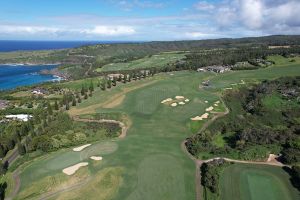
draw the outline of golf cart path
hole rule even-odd
[[[187,140],[184,140],[181,144],[181,148],[182,150],[189,158],[195,162],[196,170],[195,175],[196,195],[196,200],[201,200],[203,196],[202,193],[201,177],[200,168],[201,167],[203,163],[207,163],[212,161],[215,160],[222,159],[229,162],[251,164],[269,165],[281,167],[287,166],[285,167],[291,167],[288,165],[284,165],[283,163],[277,162],[257,161],[254,161],[238,160],[222,157],[217,157],[205,160],[201,160],[194,157],[187,149],[185,143],[186,145]],[[210,120],[205,123],[199,131],[198,133],[200,133],[203,131],[211,124],[217,119],[226,115],[229,113],[229,110],[223,101],[222,102],[225,107],[226,111],[221,113],[215,113],[215,116]]]

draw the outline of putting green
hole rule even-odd
[[[264,200],[268,199],[277,200],[288,200],[299,199],[299,194],[295,188],[294,189],[289,180],[289,176],[282,168],[273,166],[267,166],[248,164],[233,164],[225,169],[221,176],[220,186],[221,190],[221,200]]]

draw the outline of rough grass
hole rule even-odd
[[[80,93],[80,91],[83,85],[86,89],[88,89],[91,83],[92,82],[94,86],[94,88],[96,88],[97,82],[102,80],[100,79],[102,78],[87,78],[85,79],[78,80],[74,81],[71,81],[60,83],[58,85],[64,88],[66,88],[74,90],[78,90]]]
[[[0,183],[6,183],[7,185],[7,189],[6,187],[5,192],[6,196],[11,196],[11,194],[13,191],[15,183],[14,184],[13,174],[11,172],[7,172],[5,175],[0,177]]]
[[[79,183],[83,181],[89,177],[89,172],[86,166],[83,168],[79,169],[74,175],[70,176],[65,175],[61,172],[54,175],[48,176],[45,177],[34,182],[31,182],[29,187],[26,188],[26,190],[23,190],[18,194],[17,199],[37,199],[38,196],[46,194],[46,193],[58,191],[64,188],[66,188]]]
[[[179,53],[173,52],[175,53],[163,53],[156,55],[150,56],[152,57],[147,56],[141,59],[136,60],[125,63],[114,63],[108,64],[102,67],[103,68],[98,68],[96,71],[100,72],[107,71],[126,70],[139,69],[156,67],[159,68],[165,67],[167,63],[174,63],[175,61],[183,59],[186,55],[183,53]]]
[[[116,106],[116,103],[113,105],[111,103],[125,95],[125,94],[129,92],[143,87],[147,85],[153,84],[157,80],[151,80],[147,79],[145,80],[128,83],[127,85],[122,85],[122,83],[115,88],[112,89],[114,90],[103,91],[99,90],[99,89],[94,92],[93,98],[90,98],[77,106],[78,107],[72,107],[69,111],[68,113],[72,116],[95,113],[97,108],[99,108],[103,106],[107,106],[111,107],[112,106]]]
[[[232,200],[236,199],[243,200],[266,200],[264,199],[280,200],[284,199],[286,200],[299,199],[299,194],[295,188],[291,185],[288,174],[284,170],[279,167],[269,166],[256,165],[242,164],[233,164],[225,169],[221,176],[220,185],[221,190],[221,194],[220,199],[225,200]]]
[[[226,143],[221,133],[217,133],[219,134],[214,135],[212,142],[214,146],[215,144],[215,146],[220,148],[224,147],[225,143]]]
[[[79,199],[86,200],[84,199],[97,200],[103,200],[112,199],[116,194],[119,188],[123,183],[122,174],[124,170],[122,168],[118,167],[113,167],[115,168],[108,168],[104,169],[93,175],[93,179],[82,187],[73,191],[69,192],[63,193],[52,199],[63,200]]]

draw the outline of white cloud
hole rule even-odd
[[[272,7],[268,9],[265,11],[265,15],[267,16],[270,21],[274,21],[277,24],[286,24],[289,26],[300,26],[300,1],[291,1],[279,5],[275,7]]]
[[[35,26],[22,26],[16,25],[18,26],[12,25],[0,25],[0,33],[5,34],[33,34],[48,33],[53,34],[59,31],[59,30],[60,29],[51,27]]]
[[[246,26],[252,29],[256,29],[261,27],[263,23],[263,10],[264,12],[263,2],[260,0],[241,0],[240,7],[241,5],[240,9],[241,17],[243,21]]]
[[[151,8],[157,9],[158,8],[162,8],[166,5],[165,4],[164,2],[156,2],[141,0],[108,0],[109,2],[114,4],[118,7],[125,11],[130,11],[136,8],[148,9]]]
[[[218,25],[223,28],[224,27],[228,27],[234,24],[235,19],[236,21],[237,15],[234,7],[221,7],[216,11],[216,15],[215,18]]]
[[[133,27],[127,26],[97,26],[91,29],[86,29],[80,32],[82,32],[82,33],[98,35],[111,36],[127,35],[131,35],[136,33],[135,29]]]
[[[131,35],[136,33],[135,29],[133,27],[127,26],[103,26],[99,25],[92,28],[75,28],[59,27],[61,28],[56,27],[34,26],[9,25],[0,25],[0,34],[6,35],[10,34],[21,35],[61,35],[59,36],[66,35],[80,35],[89,37],[90,36],[114,36]]]
[[[214,5],[205,1],[201,1],[197,3],[193,6],[198,10],[203,11],[207,11],[212,10],[216,7]]]

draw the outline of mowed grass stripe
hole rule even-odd
[[[282,168],[273,166],[267,166],[248,164],[233,164],[224,170],[221,176],[220,183],[221,194],[220,199],[225,200],[263,200],[267,199],[278,200],[288,200],[299,199],[299,193],[291,184],[289,180],[289,176]]]

